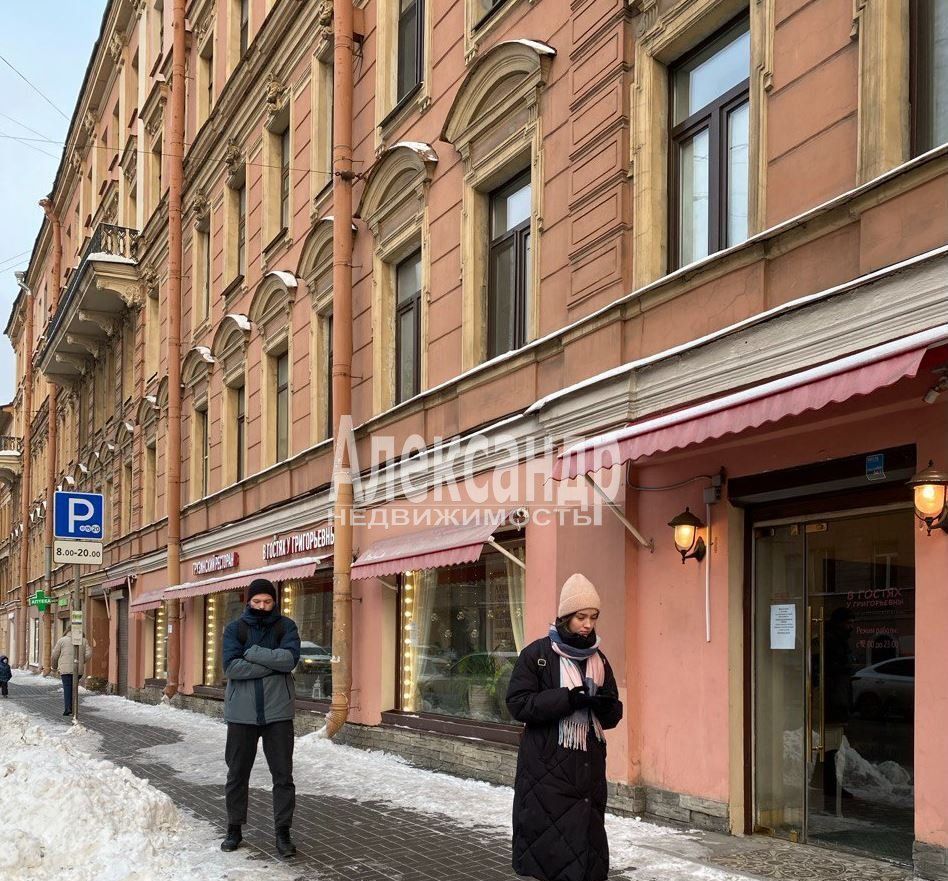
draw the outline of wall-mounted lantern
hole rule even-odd
[[[948,472],[936,470],[933,461],[930,460],[927,468],[915,474],[907,483],[914,489],[914,507],[916,516],[926,525],[928,534],[936,527],[948,532]]]
[[[676,547],[682,557],[682,564],[687,559],[691,558],[700,562],[706,554],[706,546],[703,538],[698,535],[698,530],[702,529],[705,525],[703,521],[695,515],[686,507],[685,511],[675,517],[667,524],[674,528],[674,539]]]

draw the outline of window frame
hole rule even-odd
[[[274,431],[274,448],[275,462],[281,462],[289,458],[290,442],[290,372],[289,350],[285,350],[281,352],[272,354],[272,379],[274,392],[273,405]],[[284,362],[286,366],[284,378],[281,382],[280,369]],[[281,445],[281,423],[283,428],[282,449]],[[283,406],[281,414],[281,399]]]
[[[250,0],[236,0],[239,4],[238,33],[238,57],[243,58],[249,47],[250,5]]]
[[[934,92],[934,57],[927,40],[922,39],[923,34],[931,33],[933,23],[932,12],[926,0],[909,4],[909,88],[910,150],[913,158],[940,145],[934,143],[934,119],[929,112],[929,105]],[[923,108],[922,96],[926,99]],[[924,144],[922,137],[923,130],[925,135]]]
[[[421,334],[422,330],[421,311],[423,285],[421,280],[423,255],[420,247],[406,257],[399,261],[394,268],[395,280],[394,288],[395,340],[395,353],[394,404],[399,404],[419,394],[421,389]],[[413,365],[413,386],[410,393],[403,396],[400,382],[402,361],[404,354],[401,327],[401,317],[408,312],[412,314],[414,341],[411,354]],[[399,270],[410,261],[415,261],[417,265],[417,274],[419,281],[417,290],[403,301],[399,300]]]
[[[234,396],[233,401],[234,436],[235,454],[235,482],[240,482],[246,475],[246,384],[231,387],[231,391]]]
[[[523,347],[528,339],[529,285],[527,280],[529,275],[530,249],[523,244],[531,239],[533,227],[533,181],[529,167],[495,189],[488,195],[488,259],[486,321],[486,357],[489,359]],[[496,291],[493,285],[495,258],[497,252],[510,241],[514,241],[514,277],[511,298],[514,308],[513,346],[503,351],[494,348],[493,332],[494,326],[493,313],[496,309]],[[530,191],[531,214],[514,228],[494,237],[491,229],[495,202],[525,187],[529,185]]]
[[[742,35],[735,30],[743,23],[750,35],[750,21],[743,13],[729,22],[669,66],[668,189],[668,272],[697,261],[683,261],[681,254],[681,176],[680,147],[705,129],[709,131],[708,192],[708,257],[727,248],[728,136],[728,121],[731,113],[744,104],[750,104],[750,75],[753,62],[752,55],[747,78],[720,95],[678,124],[674,124],[675,80],[680,71],[712,44],[733,30],[735,41]],[[722,50],[731,43],[722,43]],[[750,231],[750,217],[747,224]]]
[[[279,225],[280,231],[287,230],[290,225],[291,159],[290,126],[288,126],[279,134],[280,162],[280,184]]]
[[[425,0],[408,0],[409,8],[413,8],[415,19],[413,27],[415,40],[415,55],[411,73],[414,78],[412,82],[406,82],[402,88],[402,75],[403,71],[402,56],[402,44],[403,18],[408,12],[402,9],[404,0],[399,0],[399,9],[396,23],[395,46],[396,50],[395,73],[395,109],[401,106],[402,102],[410,98],[423,82],[425,70],[424,58],[425,50]]]

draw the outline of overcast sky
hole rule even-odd
[[[44,215],[37,202],[49,193],[57,170],[67,130],[91,51],[98,34],[106,0],[0,0],[0,162],[0,323],[5,328],[17,290],[13,271],[25,270]],[[14,361],[8,338],[0,338],[0,404],[11,400],[14,393]],[[10,65],[48,97],[55,108],[29,86]],[[23,142],[11,139],[47,139]]]

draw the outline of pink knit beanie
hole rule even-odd
[[[557,617],[560,618],[568,616],[582,609],[591,608],[599,610],[601,606],[600,596],[592,583],[583,574],[573,573],[564,583],[561,591]]]

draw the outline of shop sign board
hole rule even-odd
[[[239,566],[239,556],[237,552],[226,552],[192,562],[192,569],[193,575],[197,577],[231,569]]]
[[[299,553],[307,553],[324,548],[331,547],[334,543],[334,526],[330,524],[320,528],[276,537],[263,545],[263,560],[269,561],[293,555]]]

